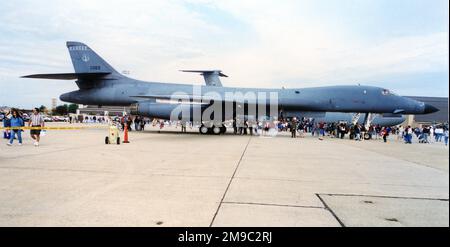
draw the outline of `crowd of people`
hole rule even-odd
[[[298,133],[300,137],[304,137],[308,133],[319,138],[321,141],[326,136],[343,139],[347,136],[350,139],[358,141],[374,138],[375,139],[382,138],[384,142],[387,142],[387,137],[391,134],[397,134],[397,127],[383,127],[379,125],[371,125],[367,128],[363,125],[357,123],[355,124],[350,124],[346,122],[338,122],[328,123],[319,121],[318,123],[312,118],[304,118],[298,119],[294,117],[290,120],[283,120],[278,123],[278,131],[291,131],[291,137],[296,138]]]
[[[449,135],[448,124],[432,125],[424,125],[421,127],[412,128],[411,126],[389,126],[371,125],[367,128],[359,123],[353,124],[345,122],[337,122],[333,123],[317,122],[312,118],[303,118],[299,119],[295,118],[281,120],[275,123],[270,121],[262,122],[257,121],[253,124],[246,120],[239,128],[234,120],[233,124],[234,134],[243,135],[251,134],[262,135],[272,129],[278,132],[290,132],[292,138],[303,137],[307,134],[313,136],[317,136],[321,141],[326,136],[333,138],[338,138],[342,139],[347,138],[351,140],[360,141],[366,139],[381,139],[387,143],[389,135],[396,135],[398,140],[402,140],[407,144],[411,144],[414,137],[419,143],[442,142],[448,146],[448,139]]]
[[[449,129],[447,124],[443,124],[441,125],[424,125],[421,127],[412,128],[411,126],[407,126],[406,128],[400,127],[399,132],[400,133],[399,137],[403,138],[406,143],[411,144],[414,136],[416,137],[419,143],[443,142],[447,147],[449,138]]]
[[[333,138],[338,138],[342,139],[346,138],[357,141],[365,139],[382,139],[386,143],[389,135],[397,135],[397,140],[402,140],[407,144],[411,144],[414,137],[420,143],[442,142],[448,146],[449,131],[448,124],[430,125],[423,125],[420,127],[402,126],[384,127],[377,125],[370,125],[367,129],[364,125],[341,122],[329,123],[321,122],[317,122],[312,118],[304,118],[298,119],[294,117],[290,119],[283,119],[279,121],[243,121],[237,122],[235,119],[232,123],[233,131],[234,135],[271,135],[281,132],[290,132],[292,138],[303,137],[307,134],[313,136],[317,136],[321,141],[326,136]],[[24,115],[29,116],[16,109],[3,113],[3,127],[12,129],[4,129],[3,138],[8,140],[7,145],[12,145],[16,138],[18,141],[18,145],[22,145],[22,136],[23,128],[27,123],[30,128],[30,136],[33,138],[35,146],[39,146],[41,132],[40,128],[44,127],[45,123],[44,119],[38,108],[34,108],[32,114],[25,120]],[[134,128],[135,131],[144,131],[146,125],[151,123],[154,128],[157,124],[160,130],[166,125],[170,125],[181,126],[181,131],[186,133],[188,125],[191,129],[195,126],[192,122],[167,121],[156,119],[152,121],[148,118],[140,116],[134,116],[128,115],[121,117],[118,116],[114,117],[79,115],[70,115],[67,119],[69,123],[115,123],[122,131],[127,127],[129,132]]]
[[[317,136],[321,141],[325,137],[338,138],[342,139],[347,138],[351,140],[360,141],[367,139],[381,139],[387,143],[389,135],[396,135],[398,140],[402,139],[405,143],[410,144],[415,136],[419,143],[442,142],[448,146],[448,124],[436,125],[424,125],[421,127],[411,128],[411,126],[389,126],[383,127],[379,125],[370,125],[367,129],[364,125],[358,124],[351,124],[344,122],[329,123],[321,122],[317,122],[312,118],[293,118],[289,120],[286,119],[275,122],[271,121],[245,121],[237,122],[236,120],[232,122],[233,134],[238,135],[267,135],[271,131],[276,133],[281,132],[290,132],[292,138],[305,137],[308,133],[312,136]],[[169,121],[154,118],[152,122],[149,118],[125,116],[120,118],[121,124],[123,130],[126,122],[130,131],[132,125],[136,131],[143,131],[145,124],[152,123],[152,127],[158,127],[160,131],[166,126],[181,126],[181,132],[186,132],[186,127],[189,126],[191,130],[194,126],[192,122]]]

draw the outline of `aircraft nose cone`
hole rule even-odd
[[[433,113],[439,111],[439,109],[429,104],[425,104],[424,111],[425,114]]]

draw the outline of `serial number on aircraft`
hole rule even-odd
[[[235,232],[222,232],[219,237],[211,233],[190,233],[187,231],[184,233],[180,233],[178,237],[178,242],[193,243],[202,243],[208,245],[215,241],[215,243],[220,242],[224,243],[227,242],[237,242],[241,243],[246,242],[257,242],[267,244],[272,244],[272,232],[260,232],[256,231],[242,232],[241,231]]]
[[[87,46],[79,45],[81,46],[71,46],[67,48],[71,51],[86,51],[88,50]]]

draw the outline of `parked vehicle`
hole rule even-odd
[[[44,116],[44,118],[43,116],[44,122],[53,122],[53,119],[52,118],[48,116]]]

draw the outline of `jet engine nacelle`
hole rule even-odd
[[[144,116],[169,120],[174,121],[182,121],[180,120],[189,121],[195,121],[194,114],[195,114],[197,118],[201,116],[201,105],[183,104],[173,104],[150,102],[141,102],[132,105],[130,109],[132,115],[137,115]]]

